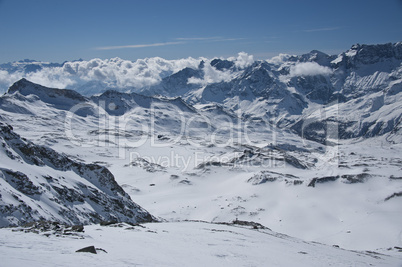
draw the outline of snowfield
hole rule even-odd
[[[85,226],[84,231],[76,236],[69,236],[57,237],[53,235],[47,237],[43,234],[21,232],[16,229],[0,229],[0,254],[3,266],[21,266],[28,265],[34,267],[39,266],[136,266],[291,266],[295,265],[300,266],[399,266],[401,258],[393,257],[374,252],[355,252],[321,244],[308,242],[273,232],[267,229],[254,229],[244,226],[214,224],[202,222],[172,222],[170,223],[156,223],[133,226],[125,224],[106,226],[93,225]],[[97,254],[85,253],[76,253],[75,251],[88,246],[98,247]]]

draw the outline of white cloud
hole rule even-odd
[[[281,53],[277,56],[275,56],[270,59],[267,60],[267,62],[272,64],[279,65],[284,63],[288,61],[287,60],[292,56],[288,54],[285,54]]]
[[[39,71],[31,73],[24,75],[24,77],[33,82],[36,83],[40,84],[44,86],[55,88],[67,88],[75,84],[76,84],[76,82],[71,75],[67,75],[60,69],[62,68],[45,68],[47,69],[43,69],[43,71]]]
[[[314,32],[329,31],[339,30],[341,28],[339,27],[328,27],[324,28],[320,28],[310,29],[304,30],[304,32]]]
[[[245,68],[251,65],[254,61],[253,55],[249,55],[245,52],[241,52],[237,54],[239,55],[238,56],[235,60],[235,65],[239,68]],[[229,60],[231,59],[230,57]]]
[[[175,40],[184,41],[203,41],[216,42],[233,41],[243,40],[246,38],[235,38],[217,37],[186,37],[184,38],[175,38]]]
[[[94,49],[99,50],[113,50],[120,49],[133,48],[137,48],[154,47],[170,45],[173,45],[182,44],[185,42],[163,42],[165,43],[160,43],[144,44],[128,45],[118,46],[114,46],[98,47]]]
[[[159,82],[162,78],[180,70],[186,67],[197,68],[201,59],[188,58],[176,60],[167,60],[157,57],[152,58],[140,59],[135,62],[118,58],[102,60],[97,58],[85,61],[66,62],[62,67],[44,67],[36,72],[26,73],[22,70],[10,73],[5,70],[0,70],[0,91],[5,91],[16,81],[24,77],[31,81],[48,87],[77,89],[91,81],[99,81],[112,88],[126,88],[130,87],[139,88],[150,86]]]
[[[222,37],[187,37],[183,38],[176,38],[176,40],[191,41],[200,41],[213,40],[222,39]]]
[[[214,67],[210,65],[210,61],[207,61],[204,65],[203,72],[204,70],[204,78],[202,79],[192,77],[188,79],[188,83],[193,84],[199,84],[204,86],[208,84],[221,82],[224,81],[230,81],[233,77],[234,73],[228,70],[226,71],[220,71],[218,70]]]
[[[5,92],[11,84],[20,79],[23,78],[23,74],[18,72],[14,73],[9,73],[9,72],[4,70],[0,70],[0,92]]]
[[[214,67],[211,66],[211,60],[204,60],[205,62],[203,70],[204,71],[204,75],[203,79],[193,77],[188,79],[188,83],[195,84],[203,85],[204,86],[213,83],[225,82],[229,81],[235,77],[239,73],[232,70],[218,70]],[[244,52],[240,52],[237,57],[230,57],[226,60],[234,61],[236,68],[243,69],[251,65],[254,61],[253,55],[249,55]]]
[[[181,70],[187,67],[197,69],[201,60],[205,61],[203,72],[204,70],[204,79],[198,79],[192,78],[187,82],[204,85],[217,82],[228,81],[238,73],[231,70],[219,71],[210,65],[211,60],[204,58],[187,58],[175,60],[168,60],[158,57],[154,57],[131,61],[118,58],[106,59],[101,59],[97,58],[85,61],[66,62],[63,66],[57,67],[49,67],[45,66],[35,72],[25,73],[23,68],[25,64],[15,64],[21,70],[9,73],[6,69],[0,71],[0,92],[6,91],[13,83],[22,78],[25,78],[31,81],[45,86],[64,89],[64,88],[77,89],[84,93],[92,93],[98,89],[96,87],[88,91],[86,85],[88,82],[94,86],[99,86],[102,91],[105,87],[125,90],[130,89],[139,89],[148,87],[157,84],[165,77]],[[228,58],[228,60],[233,60],[238,68],[242,69],[250,65],[254,62],[253,56],[243,52],[240,52],[237,57]]]
[[[293,77],[298,76],[305,76],[324,75],[328,75],[332,73],[332,70],[328,67],[322,66],[315,62],[306,62],[302,63],[297,63],[297,64],[290,67],[290,69],[289,76]]]

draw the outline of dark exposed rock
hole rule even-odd
[[[177,175],[172,174],[170,177],[171,180],[174,180],[179,179],[179,176]]]
[[[299,161],[296,157],[289,155],[286,154],[284,157],[285,162],[291,165],[296,168],[301,169],[307,169],[307,167],[306,165],[301,163],[301,161]]]
[[[107,226],[112,225],[118,223],[117,221],[101,221],[100,224],[102,226]]]
[[[293,183],[293,185],[299,185],[303,184],[303,181],[301,180],[294,180]]]
[[[398,197],[402,197],[402,191],[400,192],[398,192],[391,195],[385,198],[384,201],[387,201],[393,198]]]
[[[217,167],[226,166],[231,166],[232,164],[220,162],[218,161],[208,161],[206,162],[201,163],[195,167],[197,168],[195,169],[201,169],[211,166]]]
[[[106,253],[108,252],[104,249],[100,248],[96,248],[96,251],[99,252],[99,251],[102,252]]]
[[[213,59],[210,64],[218,70],[223,71],[223,70],[227,70],[234,66],[234,62],[233,61],[218,59]]]
[[[140,167],[147,171],[152,173],[155,172],[162,172],[166,170],[167,169],[159,164],[151,162],[143,158],[135,158],[130,164],[130,166],[135,167]]]
[[[16,172],[8,169],[0,168],[0,172],[2,172],[4,176],[4,179],[17,190],[25,194],[30,196],[39,195],[43,192],[40,188],[40,187],[34,185],[33,183],[25,174],[18,171]]]
[[[96,248],[93,246],[89,246],[84,248],[83,248],[76,251],[77,252],[85,252],[90,253],[97,254]]]
[[[348,184],[349,183],[362,183],[366,181],[371,175],[367,173],[360,173],[362,174],[352,175],[342,175],[341,178],[346,180]]]
[[[182,180],[178,183],[181,184],[188,185],[192,185],[191,181],[190,181],[186,179],[184,180]]]
[[[277,180],[278,176],[274,176],[274,174],[270,172],[263,171],[259,173],[254,175],[254,176],[247,180],[248,183],[252,183],[254,185],[258,185],[269,182],[273,182]]]
[[[83,237],[79,234],[84,232],[84,225],[69,225],[55,221],[36,221],[30,222],[25,224],[20,227],[14,228],[13,231],[18,231],[27,233],[31,233],[42,234],[46,236],[50,236],[51,235],[64,237],[65,236],[71,236],[81,238]]]
[[[82,225],[75,225],[71,227],[71,230],[75,232],[83,232],[84,230],[84,226]]]
[[[338,176],[330,176],[319,178],[313,178],[308,185],[310,187],[316,187],[314,186],[318,183],[324,183],[328,182],[335,181],[340,178],[339,174]]]
[[[234,225],[250,226],[254,229],[266,229],[270,230],[269,228],[259,223],[251,221],[247,221],[239,220],[237,218],[231,223]]]

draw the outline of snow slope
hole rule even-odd
[[[68,110],[43,100],[34,93],[25,96],[17,91],[3,95],[0,113],[4,121],[13,125],[15,131],[38,144],[49,146],[74,158],[84,159],[88,163],[100,164],[110,169],[119,184],[138,203],[154,215],[170,221],[190,219],[212,221],[231,221],[236,218],[259,222],[277,231],[308,240],[313,240],[350,249],[374,249],[401,246],[401,209],[399,193],[402,189],[400,176],[401,164],[401,144],[391,140],[397,140],[398,133],[390,133],[367,139],[338,140],[339,144],[325,146],[319,143],[306,140],[293,133],[271,125],[267,121],[256,116],[252,118],[243,118],[219,104],[200,104],[191,106],[178,99],[141,96],[110,91],[79,103],[77,109]]]
[[[56,221],[71,224],[79,224],[98,223],[102,221],[120,221],[133,223],[150,221],[155,220],[149,213],[133,202],[127,193],[117,184],[109,170],[104,167],[94,164],[85,164],[70,159],[45,146],[39,146],[20,138],[20,136],[14,133],[12,127],[0,122],[0,140],[1,144],[0,155],[0,184],[0,227],[13,226],[41,220]]]
[[[0,229],[0,255],[5,266],[16,266],[28,264],[32,266],[103,266],[119,265],[123,266],[263,266],[327,266],[366,266],[370,265],[379,266],[398,266],[402,260],[394,251],[395,256],[389,256],[376,252],[355,252],[316,243],[310,243],[273,232],[267,229],[251,229],[247,227],[232,225],[213,224],[201,222],[177,222],[168,223],[146,224],[135,226],[124,224],[105,227],[97,225],[85,226],[85,232],[73,237],[58,237],[51,235],[47,237],[42,234],[20,232],[16,229]],[[75,251],[88,246],[98,247],[97,254],[83,253],[75,253]]]

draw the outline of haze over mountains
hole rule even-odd
[[[398,255],[397,247],[402,247],[401,225],[402,167],[402,42],[377,45],[355,45],[340,55],[328,55],[315,50],[300,56],[282,55],[266,61],[254,61],[253,57],[244,53],[232,58],[165,60],[157,57],[134,62],[118,59],[67,62],[60,64],[26,61],[0,64],[0,83],[5,94],[0,97],[1,149],[1,225],[19,225],[28,222],[46,219],[70,224],[109,221],[125,222],[201,220],[210,222],[253,221],[279,232],[300,238],[350,249],[367,250]],[[25,216],[27,208],[32,216]]]

